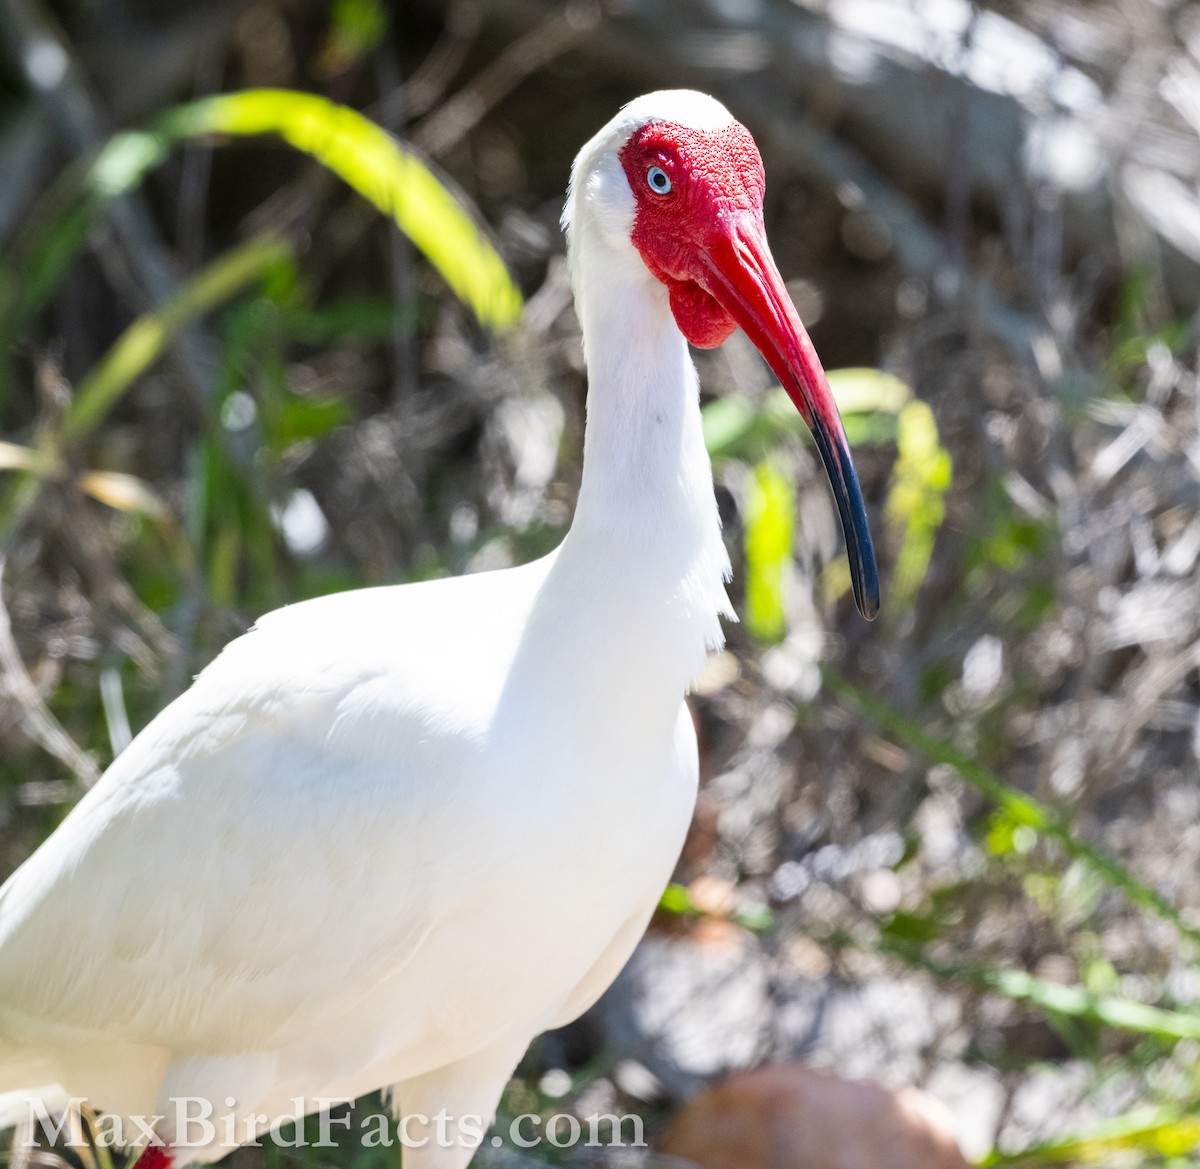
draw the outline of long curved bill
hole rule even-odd
[[[878,570],[862,494],[841,419],[820,362],[769,251],[762,222],[756,215],[744,214],[727,220],[717,237],[701,252],[704,271],[699,281],[740,326],[769,364],[810,429],[832,486],[846,540],[855,601],[862,616],[871,621],[879,609]]]

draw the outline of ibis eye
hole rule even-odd
[[[647,182],[652,191],[660,195],[664,195],[670,192],[672,188],[671,178],[659,166],[651,166],[647,172]]]

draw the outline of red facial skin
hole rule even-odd
[[[638,206],[632,240],[652,273],[668,287],[673,314],[687,341],[699,348],[714,348],[726,341],[738,323],[698,282],[703,270],[697,257],[728,234],[729,220],[750,208],[761,214],[766,181],[759,153],[749,132],[737,122],[710,133],[671,123],[653,122],[634,134],[619,155]],[[665,196],[651,192],[645,176],[651,166],[659,166],[672,181],[672,191]]]
[[[811,429],[834,492],[846,538],[856,602],[861,613],[871,620],[879,605],[878,576],[865,508],[842,424],[823,369],[788,294],[767,246],[762,214],[765,179],[761,159],[749,131],[734,121],[717,131],[700,131],[673,122],[651,122],[632,135],[619,156],[637,206],[631,239],[652,274],[668,287],[671,309],[679,329],[690,343],[700,348],[715,348],[740,326],[763,355]],[[653,189],[647,173],[657,166],[672,182],[668,193]]]

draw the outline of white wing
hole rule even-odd
[[[227,648],[190,689],[149,725],[43,846],[0,890],[0,1036],[31,1047],[113,1039],[195,1052],[271,1048],[345,1010],[414,955],[428,931],[487,883],[469,870],[487,851],[463,846],[489,813],[478,751],[529,609],[550,559],[523,568],[421,585],[340,594],[277,611]]]

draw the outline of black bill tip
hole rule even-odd
[[[875,619],[880,607],[880,591],[877,562],[861,489],[848,446],[836,446],[822,427],[812,427],[815,440],[832,488],[845,537],[855,603],[862,616],[869,621]]]

